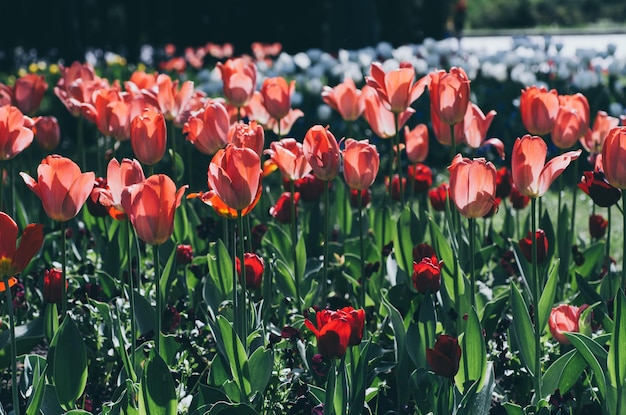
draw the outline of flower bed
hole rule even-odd
[[[145,53],[144,62],[132,65],[115,55],[89,53],[85,62],[66,64],[42,62],[3,77],[0,86],[0,157],[4,182],[0,194],[0,265],[4,303],[0,342],[4,383],[0,393],[3,409],[17,413],[317,414],[412,413],[622,413],[624,384],[625,267],[623,223],[626,127],[621,127],[624,61],[611,50],[580,56],[561,56],[557,46],[519,41],[512,50],[491,56],[470,54],[442,41],[393,49],[384,44],[359,51],[280,53],[280,45],[252,45],[253,55],[237,55],[225,45]]]

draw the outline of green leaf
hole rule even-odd
[[[461,364],[458,372],[455,377],[455,382],[461,393],[465,392],[466,388],[470,386],[466,381],[477,382],[477,392],[482,388],[487,369],[486,348],[479,319],[475,309],[472,307],[469,312],[466,327],[464,332],[460,338],[460,345],[463,353],[466,357],[468,365],[466,374],[464,365]]]
[[[237,403],[219,402],[214,405],[211,408],[205,415],[258,415],[258,413],[250,406],[244,403]]]
[[[349,199],[350,190],[341,179],[334,182],[335,196],[335,204],[337,215],[337,220],[343,235],[350,235],[352,230],[353,218],[352,208]]]
[[[510,296],[511,302],[512,314],[516,317],[513,318],[511,327],[517,343],[519,347],[523,363],[532,376],[534,376],[536,367],[535,344],[534,338],[535,334],[531,321],[527,306],[519,290],[515,284],[511,282]]]
[[[559,258],[557,258],[552,260],[548,271],[548,279],[541,294],[539,302],[539,333],[542,333],[548,320],[552,306],[553,306],[559,279]]]
[[[247,396],[251,394],[250,376],[248,360],[244,346],[235,331],[230,322],[223,316],[217,316],[217,322],[222,338],[225,355],[225,357],[231,366],[231,371],[233,379],[243,393]]]
[[[187,205],[187,201],[184,197],[180,206],[176,209],[174,219],[174,227],[173,232],[174,240],[178,243],[182,243],[186,241],[189,235],[188,222],[186,209]]]
[[[51,377],[52,381],[55,386],[59,402],[62,407],[67,410],[74,409],[76,401],[82,394],[86,385],[87,379],[87,357],[83,337],[81,333],[69,314],[67,314],[54,337],[50,345],[47,360],[48,365],[51,369]]]
[[[557,388],[563,394],[567,393],[577,382],[580,376],[588,365],[584,358],[578,350],[573,349],[561,356],[549,366],[543,376],[543,390],[547,393],[553,393]]]
[[[169,291],[170,292],[173,281],[177,275],[175,263],[175,259],[176,249],[174,244],[174,249],[172,249],[167,261],[165,267],[161,268],[163,273],[157,278],[160,278],[160,286],[161,304],[167,304],[167,299]]]
[[[514,404],[510,402],[507,402],[503,404],[503,406],[506,411],[507,415],[524,415],[524,412],[522,407],[518,405]]]
[[[252,354],[249,359],[249,371],[255,375],[250,377],[250,385],[252,394],[257,393],[257,392],[263,394],[271,377],[274,363],[274,355],[272,350],[264,347],[258,347]]]
[[[43,400],[46,387],[46,378],[45,374],[47,369],[46,365],[38,375],[36,380],[34,376],[32,382],[25,383],[26,388],[32,386],[33,388],[29,403],[26,411],[26,415],[39,415]],[[25,369],[21,381],[29,373],[28,368],[33,366],[31,362],[25,358]],[[40,368],[43,363],[45,366],[45,360],[39,356],[36,357],[44,361],[37,364]],[[34,370],[31,372],[35,375],[38,371]]]
[[[174,152],[173,149],[168,149],[169,155],[172,161],[172,167],[173,177],[176,182],[180,182],[183,178],[185,170],[185,166],[183,160],[181,156],[178,152]],[[173,136],[172,139],[176,139]]]
[[[209,245],[209,253],[207,256],[207,260],[209,271],[209,277],[219,289],[222,296],[224,298],[232,292],[232,281],[234,273],[233,266],[233,262],[229,253],[223,241],[221,239]]]
[[[296,298],[296,289],[292,271],[288,264],[280,259],[276,259],[273,268],[276,272],[274,276],[274,280],[279,291],[283,296],[291,298]]]
[[[57,306],[55,303],[48,303],[45,305],[44,318],[44,327],[46,339],[50,342],[54,336],[59,326],[59,322]]]
[[[564,332],[565,336],[569,339],[573,346],[578,350],[589,365],[592,370],[598,386],[598,390],[601,396],[606,399],[607,395],[606,374],[608,369],[606,364],[608,355],[607,351],[599,344],[594,340],[582,334],[571,332]]]
[[[617,389],[618,393],[623,387],[626,376],[626,298],[623,291],[620,289],[615,297],[614,306],[614,326],[612,334],[607,363],[609,376],[611,385]]]
[[[306,238],[300,237],[296,244],[296,259],[298,266],[299,281],[302,282],[304,278],[307,265],[307,257],[305,239]],[[295,280],[294,283],[295,285]]]
[[[405,342],[406,331],[403,320],[398,310],[388,301],[386,297],[382,297],[383,304],[386,309],[394,336],[394,346],[397,387],[398,400],[401,402],[407,402],[409,393],[407,379],[409,379],[409,366],[406,361],[406,348],[407,346]]]
[[[134,303],[135,307],[134,312],[138,330],[140,335],[146,334],[155,329],[156,321],[155,310],[148,299],[136,292],[134,292]]]
[[[595,270],[597,265],[604,259],[605,253],[605,245],[604,241],[600,241],[589,246],[586,250],[582,252],[584,258],[584,262],[579,266],[572,262],[572,266],[575,272],[579,274],[584,278],[589,278]]]
[[[15,332],[17,351],[17,355],[28,353],[30,353],[35,346],[40,343],[44,336],[44,318],[42,316],[30,321],[26,324],[15,327]],[[5,368],[9,366],[11,361],[10,330],[4,330],[0,335],[0,368]]]
[[[420,239],[420,233],[421,225],[417,216],[407,205],[398,218],[394,231],[394,251],[399,267],[411,276],[413,269],[413,257],[412,252],[414,247]]]
[[[152,349],[145,364],[140,384],[139,401],[139,415],[177,415],[177,402],[175,385],[168,367],[161,357]]]

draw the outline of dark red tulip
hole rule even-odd
[[[588,194],[596,205],[602,207],[609,207],[617,203],[621,197],[621,189],[614,187],[607,181],[603,171],[585,171],[580,181],[577,186],[587,194]]]
[[[590,235],[594,238],[601,238],[605,236],[607,230],[608,222],[602,215],[596,214],[594,215],[590,215],[589,220],[589,229]]]
[[[433,349],[429,348],[426,349],[426,357],[429,365],[435,374],[451,379],[455,376],[459,369],[459,364],[461,356],[461,349],[458,343],[458,339],[448,335],[442,334],[438,336]]]
[[[264,270],[264,259],[255,253],[244,253],[244,259],[246,282],[246,287],[249,289],[257,289],[261,286]],[[241,282],[241,263],[238,256],[236,259],[236,265],[237,273]]]
[[[542,229],[538,229],[535,234],[536,241],[537,257],[537,263],[543,262],[546,258],[548,254],[548,241],[544,231]],[[529,231],[526,238],[521,239],[519,242],[519,246],[522,253],[528,262],[532,262],[532,233],[533,232]]]

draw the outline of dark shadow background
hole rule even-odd
[[[336,0],[304,1],[282,0],[257,1],[249,0],[210,1],[188,0],[126,0],[35,0],[4,2],[0,22],[0,51],[4,52],[3,67],[10,60],[15,48],[19,46],[27,50],[36,49],[39,56],[68,61],[84,59],[84,51],[88,48],[98,48],[120,53],[131,61],[137,61],[141,45],[148,44],[158,47],[170,42],[180,48],[203,46],[208,42],[219,43],[231,42],[235,47],[235,54],[249,53],[251,42],[282,42],[284,51],[294,53],[312,48],[319,48],[331,52],[340,48],[351,49],[374,45],[380,41],[387,41],[396,47],[408,43],[420,43],[425,37],[444,38],[446,21],[452,8],[453,0]]]

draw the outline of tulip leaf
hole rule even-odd
[[[172,167],[173,177],[177,183],[183,179],[185,171],[185,166],[183,160],[181,156],[178,152],[173,151],[173,149],[169,149],[169,154],[172,161]],[[173,141],[176,137],[171,137]]]
[[[297,281],[302,282],[304,278],[307,265],[307,257],[305,239],[306,238],[300,237],[296,244],[296,256],[295,260],[297,261],[298,269],[298,277]],[[301,299],[297,299],[297,301],[301,301]]]
[[[157,354],[155,349],[152,349],[145,364],[140,384],[139,395],[139,415],[177,415],[177,402],[175,386],[173,379],[168,367],[161,357]]]
[[[188,238],[190,233],[189,228],[190,224],[187,217],[187,200],[183,198],[179,207],[175,210],[174,223],[173,236],[176,243],[181,243],[185,242]]]
[[[531,375],[535,376],[536,365],[535,344],[534,340],[535,333],[531,321],[527,306],[517,286],[512,281],[511,285],[510,294],[512,313],[516,318],[513,318],[511,328],[519,348],[521,357],[525,366]]]
[[[67,314],[63,320],[51,342],[47,358],[47,362],[51,370],[51,379],[55,387],[60,405],[66,410],[74,409],[76,401],[82,394],[87,382],[87,356],[83,338],[81,333],[69,314]]]
[[[417,245],[418,241],[423,240],[423,233],[422,226],[416,214],[408,207],[405,207],[397,221],[394,234],[394,251],[399,267],[411,277],[413,270],[413,247]]]
[[[135,304],[134,313],[136,324],[140,335],[145,335],[155,330],[156,322],[155,310],[148,299],[136,292],[133,293],[134,299],[134,306]]]
[[[475,309],[472,307],[469,311],[465,330],[460,337],[460,344],[462,351],[461,362],[467,361],[467,372],[464,363],[459,365],[459,370],[455,377],[455,383],[462,394],[471,385],[468,381],[473,383],[477,382],[477,392],[482,388],[487,369],[486,348],[479,319]]]
[[[397,392],[399,402],[406,402],[409,394],[408,385],[406,381],[409,377],[409,366],[406,361],[406,347],[408,347],[405,340],[406,335],[406,331],[402,317],[398,310],[390,303],[386,297],[382,297],[383,304],[387,311],[388,316],[394,335],[395,369],[397,384]]]
[[[599,242],[589,245],[582,254],[584,258],[584,262],[580,265],[576,265],[575,263],[572,263],[572,267],[574,268],[575,272],[581,275],[582,277],[587,278],[591,276],[593,272],[597,269],[597,265],[604,259],[606,250],[604,241],[599,241]]]
[[[547,323],[556,293],[559,277],[559,266],[560,258],[552,259],[548,272],[548,278],[540,297],[539,304],[539,333],[543,333],[544,328]]]
[[[286,263],[280,259],[276,259],[274,269],[276,273],[274,277],[277,287],[280,293],[287,297],[295,299],[296,293],[295,281],[293,277],[292,271]]]
[[[619,289],[614,301],[614,325],[610,343],[607,365],[611,386],[615,387],[619,393],[623,387],[626,376],[626,298],[623,291]]]
[[[353,218],[352,208],[350,204],[350,190],[341,179],[334,182],[335,194],[335,204],[337,215],[337,219],[343,235],[350,235],[352,230]]]
[[[551,393],[558,389],[561,394],[565,394],[574,386],[585,369],[588,365],[581,353],[577,350],[573,349],[561,356],[549,366],[543,376],[543,390],[547,393]]]
[[[251,391],[249,365],[248,358],[243,344],[235,332],[230,322],[224,316],[217,316],[217,322],[223,344],[223,350],[226,359],[231,366],[231,372],[233,379],[241,391],[248,397]]]
[[[250,406],[244,403],[239,403],[219,402],[214,405],[211,408],[205,415],[258,415],[258,413]]]
[[[249,371],[255,375],[250,377],[250,385],[252,393],[259,393],[263,394],[271,377],[274,363],[274,355],[271,348],[259,347],[251,354],[249,361]]]
[[[15,328],[15,332],[17,351],[17,355],[31,352],[36,345],[39,344],[44,336],[44,319],[42,315],[30,321],[24,325],[16,326]],[[9,366],[11,361],[10,330],[4,330],[0,335],[0,368],[4,368]]]
[[[596,341],[580,333],[568,332],[564,332],[565,336],[569,339],[572,345],[579,351],[590,367],[593,373],[597,383],[599,392],[602,397],[607,398],[607,391],[606,378],[608,369],[607,368],[607,364],[608,352]]]
[[[234,270],[233,267],[233,262],[223,241],[221,239],[209,245],[209,253],[207,256],[207,262],[209,270],[209,279],[211,279],[224,298],[232,292],[232,282]]]
[[[43,357],[36,355],[28,355],[24,357],[24,370],[22,375],[20,378],[20,390],[25,396],[27,389],[32,388],[30,399],[26,412],[26,415],[31,415],[40,414],[39,410],[42,404],[45,390],[45,375],[47,368],[46,361]]]

